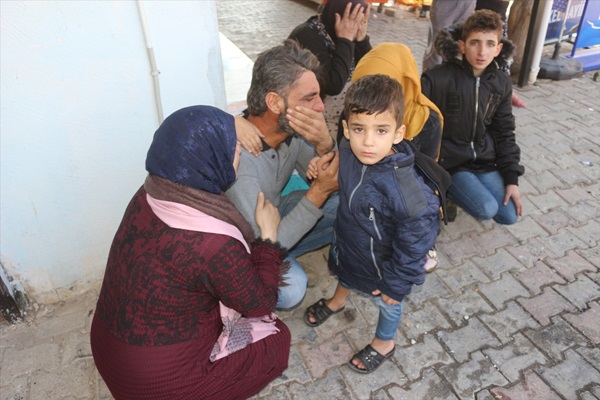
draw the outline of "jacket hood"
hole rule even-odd
[[[435,40],[434,45],[437,52],[443,58],[444,62],[456,59],[462,59],[462,54],[459,49],[458,42],[462,37],[462,24],[455,24],[445,29],[438,34]],[[511,62],[515,49],[515,45],[506,38],[502,38],[501,41],[503,47],[499,55],[494,59],[499,66],[502,66]]]

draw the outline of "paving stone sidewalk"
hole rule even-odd
[[[326,271],[326,248],[303,256],[300,261],[319,278],[297,310],[279,314],[292,330],[293,339],[288,370],[259,394],[255,399],[346,399],[365,400],[420,399],[600,400],[600,130],[600,83],[594,82],[592,70],[577,79],[562,81],[538,80],[535,85],[514,89],[527,104],[526,109],[516,109],[517,135],[527,173],[519,183],[526,212],[519,222],[511,227],[475,220],[460,210],[456,221],[443,228],[437,244],[441,267],[428,276],[423,288],[405,299],[404,316],[396,338],[396,354],[375,373],[366,376],[351,371],[346,364],[352,355],[371,341],[377,320],[377,309],[369,298],[353,293],[344,312],[336,315],[318,328],[308,328],[301,319],[306,306],[332,294],[337,280]],[[89,329],[98,291],[83,294],[74,302],[40,307],[19,324],[0,326],[0,399],[112,399],[95,369],[89,345]],[[217,4],[220,30],[253,60],[259,52],[281,42],[293,27],[315,13],[316,7],[311,1],[273,0],[219,0]],[[393,40],[410,46],[419,64],[426,45],[428,22],[402,7],[395,7],[393,16],[374,13],[368,30],[374,44]]]

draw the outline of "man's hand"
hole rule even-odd
[[[510,199],[512,199],[515,205],[517,215],[522,217],[522,204],[519,190],[518,185],[511,184],[506,186],[504,200],[502,205],[507,205]]]
[[[286,115],[290,125],[293,129],[315,147],[318,154],[322,155],[330,151],[334,148],[334,143],[333,139],[329,133],[323,114],[305,107],[298,106],[294,109],[288,108]]]
[[[363,12],[363,7],[360,3],[355,5],[354,9],[352,9],[352,3],[349,1],[342,16],[336,13],[335,16],[335,31],[338,38],[345,38],[351,41],[357,40],[357,36],[365,15]]]
[[[241,116],[235,116],[235,122],[236,136],[241,145],[245,149],[250,153],[256,156],[262,151],[263,146],[261,140],[264,136],[262,134],[255,125]]]
[[[316,206],[320,208],[331,194],[339,190],[338,182],[339,158],[339,153],[335,151],[324,155],[317,161],[318,175],[316,179],[313,182],[306,194],[306,197]]]

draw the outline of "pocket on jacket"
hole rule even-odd
[[[486,105],[484,111],[484,124],[487,126],[491,124],[491,120],[496,111],[497,110],[501,100],[501,95],[498,93],[492,92],[489,97]]]
[[[443,117],[462,115],[462,105],[461,96],[459,92],[449,92],[446,96],[446,113]]]

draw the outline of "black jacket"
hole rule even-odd
[[[297,26],[290,34],[288,38],[298,41],[302,47],[311,51],[318,58],[320,66],[318,79],[320,84],[321,92],[322,96],[336,95],[340,93],[348,81],[350,77],[355,64],[371,49],[370,41],[368,36],[361,42],[353,42],[344,38],[337,38],[334,46],[330,47],[319,31],[315,26],[318,16],[313,16],[303,23]]]
[[[461,25],[456,25],[440,33],[435,42],[436,49],[443,57],[445,63],[430,68],[423,73],[421,79],[423,93],[437,105],[444,117],[444,125],[439,163],[452,174],[461,170],[482,171],[500,170],[505,184],[518,184],[518,177],[524,173],[524,168],[520,164],[520,149],[515,140],[515,121],[512,112],[512,84],[509,76],[500,70],[501,64],[509,62],[515,46],[507,40],[502,40],[503,48],[500,54],[478,78],[474,75],[471,65],[461,57],[457,41],[461,34]]]

